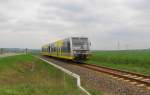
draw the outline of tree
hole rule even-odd
[[[0,54],[3,54],[3,48],[0,48]]]

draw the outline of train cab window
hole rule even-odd
[[[84,38],[74,37],[72,39],[72,43],[73,49],[78,50],[89,50],[89,46],[87,45],[89,45],[88,38]]]

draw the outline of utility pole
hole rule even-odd
[[[120,50],[120,43],[121,42],[117,41],[117,49]]]
[[[25,50],[26,56],[28,52],[28,51],[27,47]]]

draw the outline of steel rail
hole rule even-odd
[[[96,71],[104,73],[115,76],[121,78],[135,82],[146,85],[146,86],[150,87],[150,81],[145,81],[146,79],[150,80],[150,77],[148,76],[141,75],[136,73],[124,71],[119,70],[105,67],[101,66],[103,67],[100,66],[88,64],[83,64],[79,66],[90,69]],[[136,76],[137,77],[136,78],[132,77],[132,76]],[[137,78],[138,77],[141,77],[141,79]],[[131,76],[127,76],[127,75],[131,75]]]
[[[136,76],[145,78],[150,79],[150,76],[148,76],[141,74],[133,72],[126,71],[112,68],[107,67],[103,66],[93,65],[95,64],[90,64],[84,63],[87,65],[95,66],[95,67],[107,69],[116,71],[127,74],[136,75]]]

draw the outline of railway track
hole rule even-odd
[[[64,61],[73,65],[77,65],[81,67],[86,68],[91,70],[100,72],[111,75],[115,78],[122,79],[124,79],[126,81],[130,81],[131,83],[136,85],[139,86],[143,87],[144,86],[148,88],[150,91],[150,76],[146,76],[141,74],[139,74],[132,72],[124,71],[116,69],[114,69],[102,66],[99,66],[91,64],[86,64],[88,63],[82,64],[78,64],[74,62],[70,61],[62,60],[58,59],[56,60]]]
[[[94,65],[90,64],[83,64],[79,66],[90,69],[96,71],[104,73],[111,75],[115,78],[118,78],[123,79],[127,81],[131,81],[131,83],[136,84],[138,86],[144,86],[148,87],[149,90],[150,88],[150,77],[148,76],[146,76],[144,75],[131,72],[124,71],[116,69],[109,68],[101,66]]]

